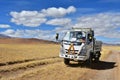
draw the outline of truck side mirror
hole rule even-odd
[[[94,36],[94,31],[92,29],[92,36]]]
[[[56,33],[56,41],[58,41],[59,35],[59,33]]]

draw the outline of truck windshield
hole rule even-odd
[[[71,32],[67,32],[63,39],[63,40],[72,41],[76,41],[81,39],[85,39],[85,32],[77,31],[73,31]]]

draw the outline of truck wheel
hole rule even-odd
[[[95,63],[99,62],[99,57],[97,59],[96,57],[94,61]]]
[[[92,60],[92,56],[90,56],[89,61],[89,65],[91,66],[93,61]]]
[[[96,53],[98,54],[98,56],[94,58],[94,62],[99,62],[99,57],[100,59],[101,53],[100,52]]]
[[[87,63],[90,68],[92,68],[93,60],[93,56],[91,54],[87,62]]]
[[[64,57],[64,63],[67,65],[69,65],[70,60],[69,59],[65,59]]]

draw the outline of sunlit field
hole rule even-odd
[[[20,43],[12,44],[6,43],[8,44],[0,44],[0,72],[2,73],[9,72],[9,73],[21,70],[26,70],[24,73],[18,75],[18,78],[16,79],[16,75],[15,77],[9,77],[9,79],[13,79],[17,80],[19,80],[19,77],[22,77],[27,76],[32,74],[33,75],[37,74],[41,72],[42,69],[44,74],[45,72],[45,74],[40,75],[43,76],[43,80],[45,80],[47,75],[53,71],[54,71],[53,78],[58,71],[59,69],[59,67],[55,67],[58,66],[62,66],[61,70],[65,71],[64,70],[65,67],[66,69],[70,71],[68,67],[63,64],[63,59],[59,58],[59,55],[60,45],[55,43],[49,43],[51,44],[46,43],[42,43],[34,44],[35,43],[30,44],[26,43],[28,44],[22,43],[22,44]],[[102,60],[107,57],[108,57],[110,53],[111,54],[113,50],[120,50],[120,46],[104,46],[106,45],[102,46],[101,59]],[[8,78],[8,76],[6,76],[3,74],[4,75],[0,75],[0,79],[7,80]],[[80,70],[80,72],[78,70],[78,73],[81,73],[85,72],[88,69],[84,69],[84,68]],[[43,68],[45,67],[42,68],[38,68],[38,69],[35,67],[42,65],[43,65],[47,67]],[[27,71],[27,69],[29,69],[30,68],[34,68],[34,72],[33,70],[31,71]],[[56,66],[51,66],[55,63],[59,63],[54,65],[57,65]],[[69,74],[69,76],[72,74],[66,73],[67,77]],[[73,70],[74,71],[73,69],[76,69],[74,68],[72,69],[71,68],[71,72]],[[55,72],[54,69],[54,68],[56,68]],[[61,77],[60,75],[58,78]],[[75,76],[74,79],[76,78]],[[49,65],[47,64],[51,64]],[[46,65],[48,65],[48,66],[46,66]]]
[[[37,59],[41,59],[53,57],[58,57],[59,53],[60,45],[58,44],[44,44],[38,43],[40,44],[0,44],[0,63],[14,62],[17,61],[31,60],[34,59],[32,60]],[[105,57],[109,52],[110,54],[113,48],[116,50],[120,50],[120,47],[118,46],[102,46],[102,50],[101,54],[102,52],[102,56],[101,58]]]
[[[0,44],[0,63],[13,62],[11,61],[15,62],[13,61],[18,61],[32,59],[40,59],[54,57],[58,57],[59,49],[59,45],[57,44],[42,44],[38,43],[40,44]]]
[[[109,46],[106,45],[102,46],[102,48],[101,55],[102,53],[101,58],[102,59],[106,57],[109,56],[110,53],[112,53],[112,51],[116,50],[116,51],[120,50],[120,46]]]

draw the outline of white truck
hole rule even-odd
[[[67,31],[61,42],[60,54],[58,55],[62,58],[64,58],[64,62],[67,66],[68,65],[70,64],[70,60],[71,61],[86,62],[87,61],[91,64],[94,60],[94,62],[98,62],[101,54],[100,51],[101,51],[102,43],[101,41],[96,41],[96,39],[94,37],[94,31],[90,28],[72,28],[71,30]]]

